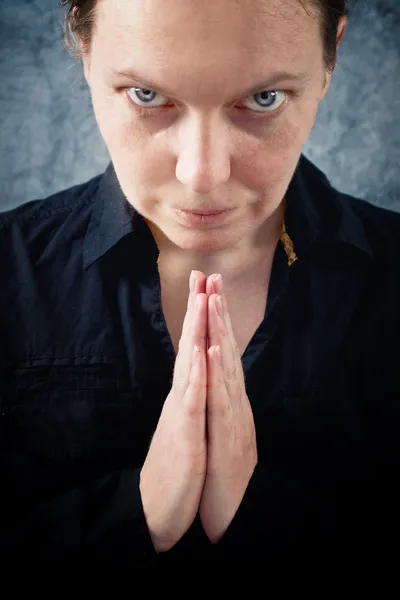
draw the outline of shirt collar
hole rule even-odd
[[[299,258],[305,255],[318,246],[318,252],[340,245],[343,249],[374,260],[373,251],[368,241],[362,221],[354,209],[354,205],[361,200],[340,192],[333,187],[324,173],[302,154],[286,194],[287,202],[285,217],[286,229],[292,241],[296,254]]]
[[[158,250],[148,227],[140,214],[127,200],[121,188],[112,162],[111,161],[100,179],[93,205],[93,210],[85,238],[83,256],[84,268],[86,269],[109,251],[124,238],[129,235],[143,235],[145,229],[153,241],[153,250],[158,255]]]
[[[332,187],[324,173],[317,168],[311,161],[301,154],[295,171],[286,193],[286,207],[281,240],[287,253],[289,266],[306,254],[317,244],[324,245],[339,244],[373,259],[372,250],[368,242],[362,222],[353,209],[350,202],[350,196],[341,193]],[[151,246],[150,255],[156,262],[158,255],[158,249],[151,233],[141,214],[129,203],[122,191],[112,161],[100,178],[93,206],[93,211],[85,238],[84,249],[84,268],[88,268],[96,261],[109,251],[123,238],[129,235],[136,237],[146,235]],[[149,257],[149,249],[146,245],[146,253]]]

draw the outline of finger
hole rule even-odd
[[[192,345],[197,343],[201,344],[202,340],[196,336],[196,328],[194,327],[196,319],[196,302],[197,296],[205,291],[206,278],[202,272],[197,271],[193,271],[193,283],[192,288],[189,292],[187,310],[184,319],[181,337],[179,344],[179,350],[182,346],[182,351],[181,356],[188,358],[188,353]]]
[[[218,277],[219,277],[219,274],[215,273],[214,273],[207,278],[206,283],[206,292],[208,296],[208,297],[212,295],[213,294],[219,293],[216,288],[214,284],[214,280]]]
[[[232,410],[230,399],[227,390],[221,363],[221,353],[220,346],[211,346],[207,352],[207,406],[208,418],[212,414],[217,414],[220,416],[224,416]],[[211,434],[214,425],[211,419],[209,429],[209,433]]]
[[[193,361],[193,349],[196,344],[203,353],[206,351],[206,345],[207,317],[205,308],[206,302],[206,295],[200,291],[205,288],[205,277],[203,273],[196,271],[193,288],[189,292],[186,314],[185,314],[181,337],[179,343],[178,353],[176,358],[174,372],[173,384],[179,387],[181,392],[184,392],[189,384],[189,378]],[[198,310],[196,308],[196,301],[198,297],[200,300],[200,306]]]
[[[217,274],[213,274],[207,278],[206,287],[206,291],[208,298],[208,330],[207,334],[208,338],[208,348],[211,348],[213,346],[217,346],[220,342],[220,340],[218,328],[218,324],[216,302],[217,297],[216,296],[218,293],[214,284],[214,279],[220,276]]]
[[[191,418],[195,417],[194,424],[194,431],[188,434],[192,436],[193,443],[193,435],[200,433],[201,440],[204,435],[205,420],[201,426],[201,421],[199,422],[197,417],[201,415],[204,419],[206,415],[207,383],[207,374],[206,353],[202,352],[196,344],[193,354],[192,367],[189,376],[189,384],[184,394],[181,406],[186,410],[186,414]],[[200,430],[197,429],[200,424]]]
[[[227,386],[233,387],[236,380],[236,368],[233,342],[236,343],[235,340],[230,339],[226,316],[221,319],[217,301],[220,294],[222,299],[223,290],[222,277],[220,274],[212,274],[207,281],[207,289],[211,294],[209,298],[208,327],[209,347],[220,344],[222,368]]]
[[[229,313],[226,297],[223,290],[222,277],[219,275],[212,279],[213,288],[221,298],[224,314],[221,318],[217,309],[217,295],[211,295],[209,299],[209,303],[212,307],[209,311],[209,335],[212,339],[210,346],[215,344],[220,344],[223,369],[226,385],[229,394],[233,399],[233,395],[244,391],[244,381],[243,368],[239,349],[235,337],[232,324]]]

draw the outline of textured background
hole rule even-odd
[[[65,11],[56,0],[0,0],[0,212],[34,199],[44,198],[58,191],[86,181],[104,171],[110,159],[93,114],[89,90],[80,65],[69,56],[62,43],[62,24]],[[321,104],[315,125],[303,151],[328,177],[333,185],[340,190],[378,205],[400,212],[399,168],[400,130],[400,0],[358,0],[350,16],[328,95]]]

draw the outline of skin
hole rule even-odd
[[[190,271],[194,269],[208,276],[219,273],[223,274],[225,286],[244,284],[252,272],[256,275],[261,265],[271,263],[280,234],[285,207],[285,195],[302,151],[314,124],[319,104],[328,91],[331,75],[324,70],[322,40],[318,20],[307,14],[298,0],[216,0],[201,3],[193,0],[99,0],[91,50],[82,47],[84,73],[90,89],[96,120],[113,162],[122,189],[127,199],[145,219],[159,248],[164,284],[172,294],[186,289]],[[213,229],[197,229],[184,226],[177,220],[173,207],[186,209],[237,208],[225,223]],[[306,79],[297,81],[282,80],[249,94],[244,91],[265,81],[277,70],[306,72]],[[114,75],[112,69],[124,71],[134,70],[157,85],[157,90],[136,78]],[[340,23],[337,45],[341,42],[346,24],[345,16]],[[155,109],[150,117],[139,112],[144,105]]]
[[[324,70],[322,41],[318,21],[305,12],[298,0],[214,0],[200,3],[195,0],[100,0],[91,51],[84,52],[84,72],[91,90],[95,115],[125,196],[144,217],[159,248],[164,284],[169,281],[170,291],[178,297],[186,287],[191,270],[197,271],[191,298],[201,299],[196,338],[200,349],[199,378],[207,383],[207,466],[198,512],[205,532],[214,544],[221,539],[236,514],[258,461],[256,431],[250,402],[246,392],[243,370],[226,297],[230,281],[234,293],[239,293],[247,276],[271,261],[279,238],[285,207],[285,194],[316,117],[319,104],[328,91],[331,75]],[[236,207],[229,219],[215,229],[195,229],[179,224],[172,207],[204,210],[217,207]],[[282,81],[247,95],[242,92],[269,78],[274,71],[306,72],[305,81]],[[134,87],[155,91],[151,104],[163,107],[145,118],[139,114],[139,106],[147,97],[134,94]],[[112,67],[123,72],[133,68],[157,83],[157,89],[139,80],[111,74]],[[148,511],[148,494],[157,484],[157,477],[146,472],[148,479],[140,482],[144,509]],[[271,107],[259,94],[265,91],[279,91]],[[217,295],[221,295],[225,314],[219,318],[216,308]],[[340,24],[337,45],[341,42],[346,23],[345,17]],[[215,352],[219,345],[221,362],[219,367]],[[220,272],[223,279],[213,277]]]

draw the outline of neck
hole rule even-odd
[[[156,239],[159,250],[158,268],[162,277],[170,285],[179,289],[188,282],[191,271],[196,270],[203,272],[206,277],[214,273],[221,273],[224,279],[228,284],[237,285],[244,282],[256,274],[260,268],[269,271],[271,267],[276,247],[281,237],[286,204],[284,199],[279,207],[261,227],[251,241],[243,241],[240,247],[231,248],[225,251],[212,254],[191,253],[174,246],[161,244],[160,240]],[[154,229],[151,223],[147,224],[154,235]]]

